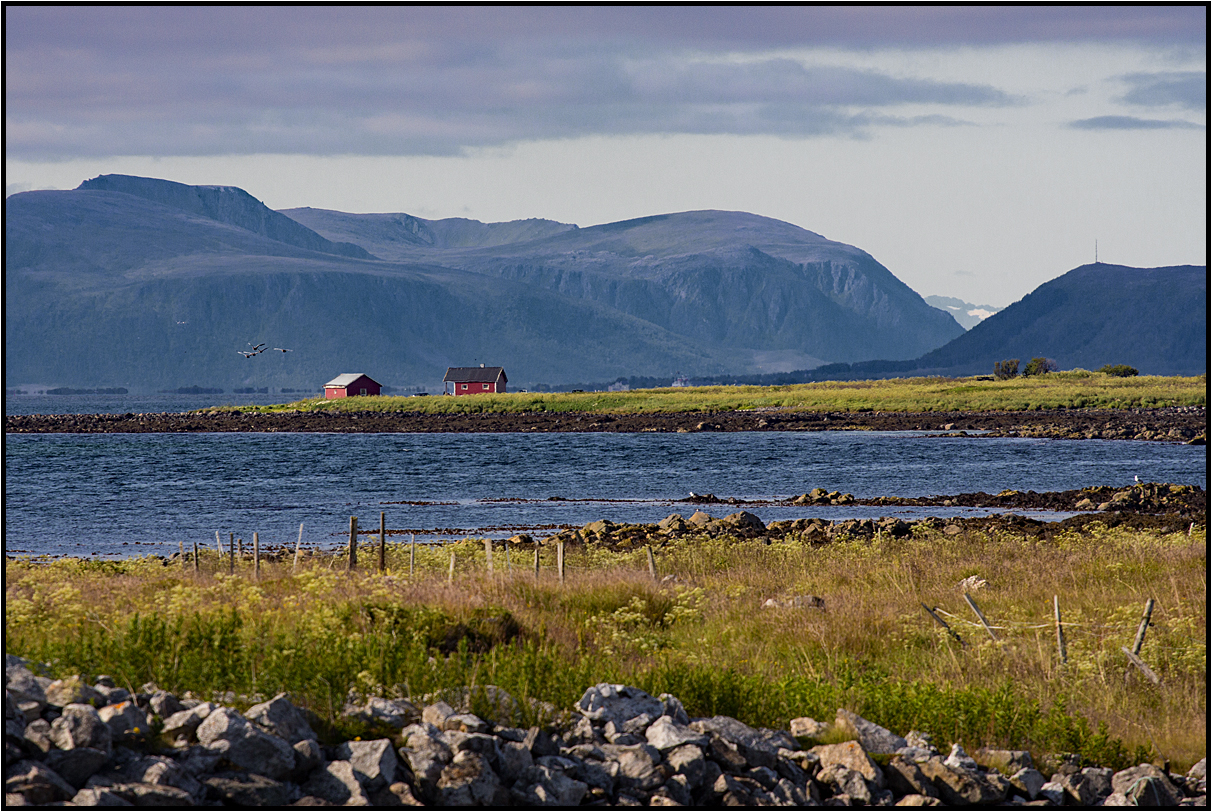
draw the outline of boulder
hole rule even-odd
[[[230,708],[221,707],[210,713],[197,730],[197,736],[200,743],[230,763],[237,769],[262,775],[275,779],[283,779],[294,770],[296,754],[290,743],[278,736],[264,732]]]
[[[189,708],[181,710],[164,720],[160,734],[170,741],[181,736],[192,739],[195,735],[198,727],[214,709],[218,709],[218,705],[208,702],[204,702]]]
[[[519,742],[497,739],[495,742],[497,771],[502,781],[507,785],[511,785],[521,778],[534,763],[534,756],[524,742]]]
[[[99,718],[108,726],[113,742],[122,742],[146,737],[150,729],[148,719],[142,710],[132,701],[124,701],[117,704],[112,704],[101,708],[98,712]]]
[[[51,723],[50,738],[60,750],[67,750],[79,747],[87,747],[102,751],[108,755],[112,750],[112,735],[109,727],[103,722],[95,708],[91,705],[79,703],[70,703],[63,707],[62,714]]]
[[[45,689],[46,704],[62,707],[73,704],[86,704],[96,706],[103,706],[106,699],[84,680],[82,675],[74,675],[51,682]]]
[[[500,782],[499,778],[485,757],[477,752],[467,750],[455,754],[451,761],[442,771],[437,784],[437,797],[441,806],[480,807],[497,807],[507,805],[510,799],[510,793]]]
[[[741,511],[729,515],[720,521],[730,525],[744,532],[752,532],[758,533],[766,531],[766,526],[758,516],[746,511]]]
[[[415,795],[412,788],[407,783],[396,781],[370,798],[372,806],[383,808],[418,807],[424,806],[423,802]]]
[[[601,747],[606,759],[618,765],[618,773],[615,778],[617,791],[634,795],[638,793],[649,793],[665,782],[667,776],[662,768],[660,753],[655,747],[646,743],[626,746],[608,744]]]
[[[687,527],[687,523],[679,513],[674,513],[657,523],[661,531],[668,533],[673,533],[684,532]]]
[[[429,724],[413,724],[400,733],[405,745],[397,751],[399,756],[408,766],[414,778],[417,788],[427,800],[432,800],[436,795],[438,782],[444,768],[453,759],[453,752],[442,736],[441,731]]]
[[[134,806],[133,804],[107,787],[85,787],[77,792],[70,802],[73,806],[91,806],[124,807]]]
[[[671,717],[663,715],[646,728],[644,735],[649,743],[663,753],[690,744],[706,747],[709,741],[708,737],[674,721]]]
[[[936,798],[938,793],[930,779],[924,774],[916,763],[902,757],[898,756],[891,759],[883,769],[887,786],[898,796],[917,795],[925,797]]]
[[[26,803],[41,806],[72,799],[78,790],[46,765],[30,761],[19,761],[5,771],[5,779],[6,807],[8,795],[17,795],[23,798]]]
[[[798,738],[817,738],[824,734],[830,727],[829,723],[819,722],[809,717],[799,717],[790,720],[789,728],[792,736]]]
[[[121,775],[132,782],[176,787],[188,793],[197,801],[201,801],[206,795],[205,786],[173,759],[157,756],[145,756],[134,759],[123,766]]]
[[[380,739],[371,741],[348,741],[338,746],[336,752],[338,759],[348,761],[368,795],[373,794],[395,782],[399,764],[391,739]]]
[[[1113,792],[1121,794],[1136,806],[1165,807],[1174,806],[1183,795],[1162,770],[1151,764],[1142,764],[1113,774],[1111,781]]]
[[[716,716],[711,718],[694,720],[689,727],[699,733],[714,734],[734,745],[739,753],[750,766],[762,766],[772,768],[777,764],[779,744],[771,741],[761,732],[730,717]],[[790,749],[796,747],[794,740],[780,743]]]
[[[869,721],[846,709],[837,709],[835,723],[836,727],[856,737],[860,744],[868,753],[885,754],[895,753],[900,749],[907,746],[906,739],[877,724]]]
[[[664,715],[670,717],[674,722],[684,725],[688,725],[690,720],[682,704],[678,698],[668,693],[662,693],[657,697],[661,702],[664,708]]]
[[[280,782],[257,774],[238,772],[228,772],[205,777],[202,782],[204,786],[206,799],[226,805],[248,808],[253,807],[282,807],[292,804],[301,797],[300,788],[292,783]]]
[[[692,514],[687,521],[688,524],[700,528],[706,527],[710,522],[714,521],[714,518],[705,512],[699,510]]]
[[[88,747],[78,747],[68,750],[53,750],[48,753],[45,760],[46,766],[53,770],[75,788],[82,788],[92,776],[102,768],[109,759],[109,754],[101,750]]]
[[[639,689],[622,685],[602,683],[588,688],[576,705],[576,710],[592,722],[604,726],[608,722],[614,722],[616,727],[627,732],[640,734],[652,722],[664,715],[664,703]]]
[[[18,664],[6,667],[6,691],[16,706],[28,720],[39,717],[47,704],[45,690],[31,671],[23,665]]]
[[[996,769],[1006,775],[1013,775],[1022,769],[1035,767],[1029,751],[986,748],[982,747],[974,755],[975,760],[981,767]]]
[[[862,773],[837,762],[823,767],[818,774],[816,780],[830,790],[832,797],[845,796],[849,802],[847,805],[870,805],[872,800],[872,787]]]
[[[402,699],[386,699],[381,697],[371,696],[363,706],[346,706],[345,714],[369,723],[378,723],[389,727],[401,729],[421,720],[421,711],[409,701]]]
[[[294,766],[290,775],[291,780],[297,783],[303,782],[311,772],[323,766],[325,762],[323,750],[318,741],[314,740],[305,740],[294,744],[292,748],[295,753]]]
[[[186,708],[175,695],[163,690],[155,689],[148,699],[148,704],[154,714],[166,720]]]
[[[1045,777],[1037,770],[1032,767],[1026,767],[1017,771],[1010,777],[1009,782],[1014,793],[1029,800],[1035,800],[1046,781]]]
[[[456,711],[445,701],[439,700],[431,704],[427,705],[422,709],[421,720],[424,724],[433,726],[439,730],[444,730],[447,719],[455,715]]]
[[[820,769],[824,770],[836,765],[858,772],[876,789],[883,789],[885,785],[885,777],[881,769],[867,754],[858,742],[850,741],[836,744],[822,745],[811,748],[810,752],[820,758]]]
[[[696,791],[701,788],[707,772],[704,751],[701,747],[693,745],[683,745],[672,750],[665,754],[665,765],[676,775],[681,775],[685,777],[691,790]]]
[[[1008,787],[995,787],[983,779],[979,772],[951,765],[961,763],[961,759],[947,760],[934,756],[917,764],[925,776],[931,780],[941,800],[948,805],[994,805],[1004,800]]]
[[[249,720],[265,731],[285,739],[291,745],[304,740],[315,740],[317,736],[301,713],[289,700],[287,694],[281,693],[269,701],[252,706],[243,715]]]
[[[332,805],[347,806],[370,806],[370,801],[365,793],[351,764],[347,761],[338,760],[328,763],[324,768],[315,770],[300,789],[303,794],[319,798]]]

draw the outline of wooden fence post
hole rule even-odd
[[[220,557],[220,562],[223,554],[223,549],[221,544],[220,535],[219,531],[215,531],[216,544],[217,552]]]
[[[188,569],[188,560],[185,556],[184,551],[183,542],[179,540],[179,556],[184,568]]]
[[[197,542],[195,539],[193,542],[193,570],[195,573],[199,573],[199,554]]]
[[[229,575],[234,575],[235,569],[235,562],[236,550],[234,532],[229,535]]]
[[[1067,663],[1067,651],[1064,634],[1058,596],[1054,594],[1054,611],[1056,635],[1058,652],[1062,664]]]
[[[655,583],[657,579],[656,569],[654,557],[651,546],[646,546],[647,560],[648,568],[651,579]]]
[[[493,574],[493,544],[491,539],[485,539],[484,544],[486,556],[486,564],[487,574],[491,577]]]
[[[1155,685],[1160,685],[1160,678],[1150,669],[1148,665],[1135,654],[1125,647],[1121,647],[1121,651],[1123,651],[1128,658],[1131,664],[1136,666],[1144,675],[1148,679]]]
[[[253,546],[254,568],[253,567],[254,580],[259,580],[260,569],[259,548],[259,533],[255,531],[253,535]]]
[[[453,583],[455,574],[455,564],[456,566],[455,552],[451,549],[448,576],[448,583]]]
[[[558,576],[560,584],[565,584],[565,542],[561,539],[557,544],[557,564]]]
[[[303,531],[303,523],[300,523],[300,526],[292,566],[292,572],[296,570],[298,565],[300,553],[301,542]]]
[[[963,596],[993,641],[997,642],[998,639],[993,629],[971,596],[965,591]]]
[[[947,631],[949,635],[959,643],[962,647],[966,647],[966,645],[960,636],[937,614],[935,610],[921,603],[923,608],[941,627]]]
[[[358,521],[356,516],[351,516],[349,527],[349,539],[348,560],[347,569],[351,571],[355,570],[357,565],[357,527]]]
[[[414,576],[415,562],[415,557],[416,541],[415,534],[412,534],[409,552],[409,574],[410,578]]]
[[[237,543],[238,555],[241,562],[243,558],[243,545],[242,538],[237,538]]]
[[[386,535],[385,512],[380,512],[380,519],[379,546],[379,572],[384,573],[386,566]]]
[[[1133,660],[1134,656],[1138,658],[1142,648],[1155,603],[1154,599],[1150,597],[1147,601],[1141,621],[1137,631],[1129,657],[1130,662],[1135,665],[1139,661],[1143,666],[1143,661]],[[1124,678],[1126,684],[1131,673],[1131,669],[1127,669]],[[1148,677],[1152,672],[1145,667],[1142,671]],[[1156,675],[1153,675],[1152,680],[1157,684]]]
[[[539,580],[540,566],[540,545],[537,540],[535,543],[533,568],[535,581]]]
[[[512,570],[509,545],[508,539],[503,544],[503,546],[506,564],[506,571],[508,575],[512,576]]]

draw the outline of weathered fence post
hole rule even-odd
[[[347,569],[352,572],[357,567],[357,527],[358,521],[356,516],[350,516],[348,560]]]
[[[974,612],[983,626],[990,636],[993,641],[998,641],[997,637],[988,621],[983,614],[970,595],[965,591],[963,596],[970,607]]]
[[[229,536],[229,575],[234,575],[235,568],[236,544],[234,534],[232,532]]]
[[[199,552],[197,542],[195,539],[193,542],[193,570],[195,574],[199,572]]]
[[[508,540],[503,543],[506,565],[506,570],[508,575],[512,576],[512,571],[510,555],[510,546]]]
[[[540,543],[536,540],[534,551],[534,560],[533,565],[534,577],[536,581],[539,579],[540,567]]]
[[[409,552],[409,574],[410,578],[414,576],[415,562],[416,539],[415,534],[412,534]]]
[[[1138,661],[1142,666],[1144,661],[1133,660],[1133,656],[1139,657],[1150,621],[1155,602],[1153,598],[1149,598],[1145,606],[1144,613],[1137,631],[1129,657],[1130,662],[1135,665]],[[1131,673],[1131,669],[1127,669],[1124,678],[1126,684]],[[1148,677],[1152,672],[1148,671],[1147,667],[1141,671]],[[1151,679],[1157,684],[1155,674]]]
[[[648,568],[651,579],[655,583],[657,580],[655,561],[651,546],[646,546],[647,560]]]
[[[560,584],[565,584],[565,542],[561,539],[557,544],[557,563],[558,577]]]
[[[448,576],[448,583],[453,583],[455,574],[456,559],[455,558],[455,552],[451,549]]]
[[[1128,658],[1131,664],[1137,667],[1146,678],[1155,685],[1160,685],[1160,678],[1149,667],[1144,661],[1131,651],[1125,647],[1121,647],[1121,651],[1123,651]]]
[[[188,569],[188,560],[185,556],[184,551],[183,542],[179,540],[179,556],[184,568]]]
[[[490,577],[493,575],[493,544],[491,539],[485,539],[484,543],[486,558],[486,566],[487,572]]]
[[[381,511],[380,516],[379,549],[379,573],[384,572],[386,567],[386,534],[385,513]]]
[[[1062,664],[1067,663],[1067,651],[1063,629],[1061,613],[1059,606],[1059,597],[1054,594],[1054,611],[1056,635],[1058,654]]]
[[[220,535],[219,531],[215,531],[216,544],[217,552],[220,557],[220,561],[223,554],[223,549],[221,543]]]
[[[259,548],[259,533],[255,531],[253,535],[253,549],[254,569],[253,567],[254,580],[259,580],[260,569]]]
[[[292,566],[292,572],[297,570],[300,554],[301,542],[303,531],[303,523],[300,523],[300,526]]]
[[[237,538],[237,542],[238,554],[241,563],[243,559],[243,545],[242,538]]]
[[[921,603],[924,610],[954,639],[964,648],[966,645],[960,636],[937,614],[935,610]]]

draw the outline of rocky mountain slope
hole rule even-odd
[[[87,181],[76,190],[21,193],[5,201],[6,381],[157,389],[188,385],[316,387],[343,371],[365,371],[388,385],[435,385],[446,366],[482,362],[506,366],[513,384],[608,379],[623,375],[724,374],[810,367],[828,361],[915,357],[961,333],[953,319],[927,304],[866,253],[785,223],[742,213],[693,211],[586,228],[539,220],[486,224],[468,220],[427,221],[405,215],[352,215],[313,209],[273,212],[240,189],[110,175]],[[245,359],[236,352],[260,341],[292,350]]]

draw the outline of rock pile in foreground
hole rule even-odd
[[[8,658],[5,703],[5,806],[34,805],[120,806],[321,806],[326,805],[421,806],[837,806],[1086,805],[1207,806],[1205,759],[1183,777],[1146,764],[1119,772],[1065,761],[1049,781],[1024,750],[981,750],[972,759],[956,744],[945,757],[923,735],[911,732],[905,739],[844,709],[830,726],[805,718],[793,720],[789,731],[756,729],[728,717],[690,719],[677,698],[604,683],[589,688],[558,732],[502,726],[440,701],[419,708],[407,701],[371,697],[345,712],[399,730],[394,737],[321,746],[305,715],[284,694],[240,712],[220,704],[179,698],[150,685],[134,696],[105,677],[91,685],[79,676],[54,681],[34,674],[18,658]],[[800,742],[832,732],[829,739],[852,739],[803,749]],[[504,708],[514,701],[497,688],[492,704]]]

